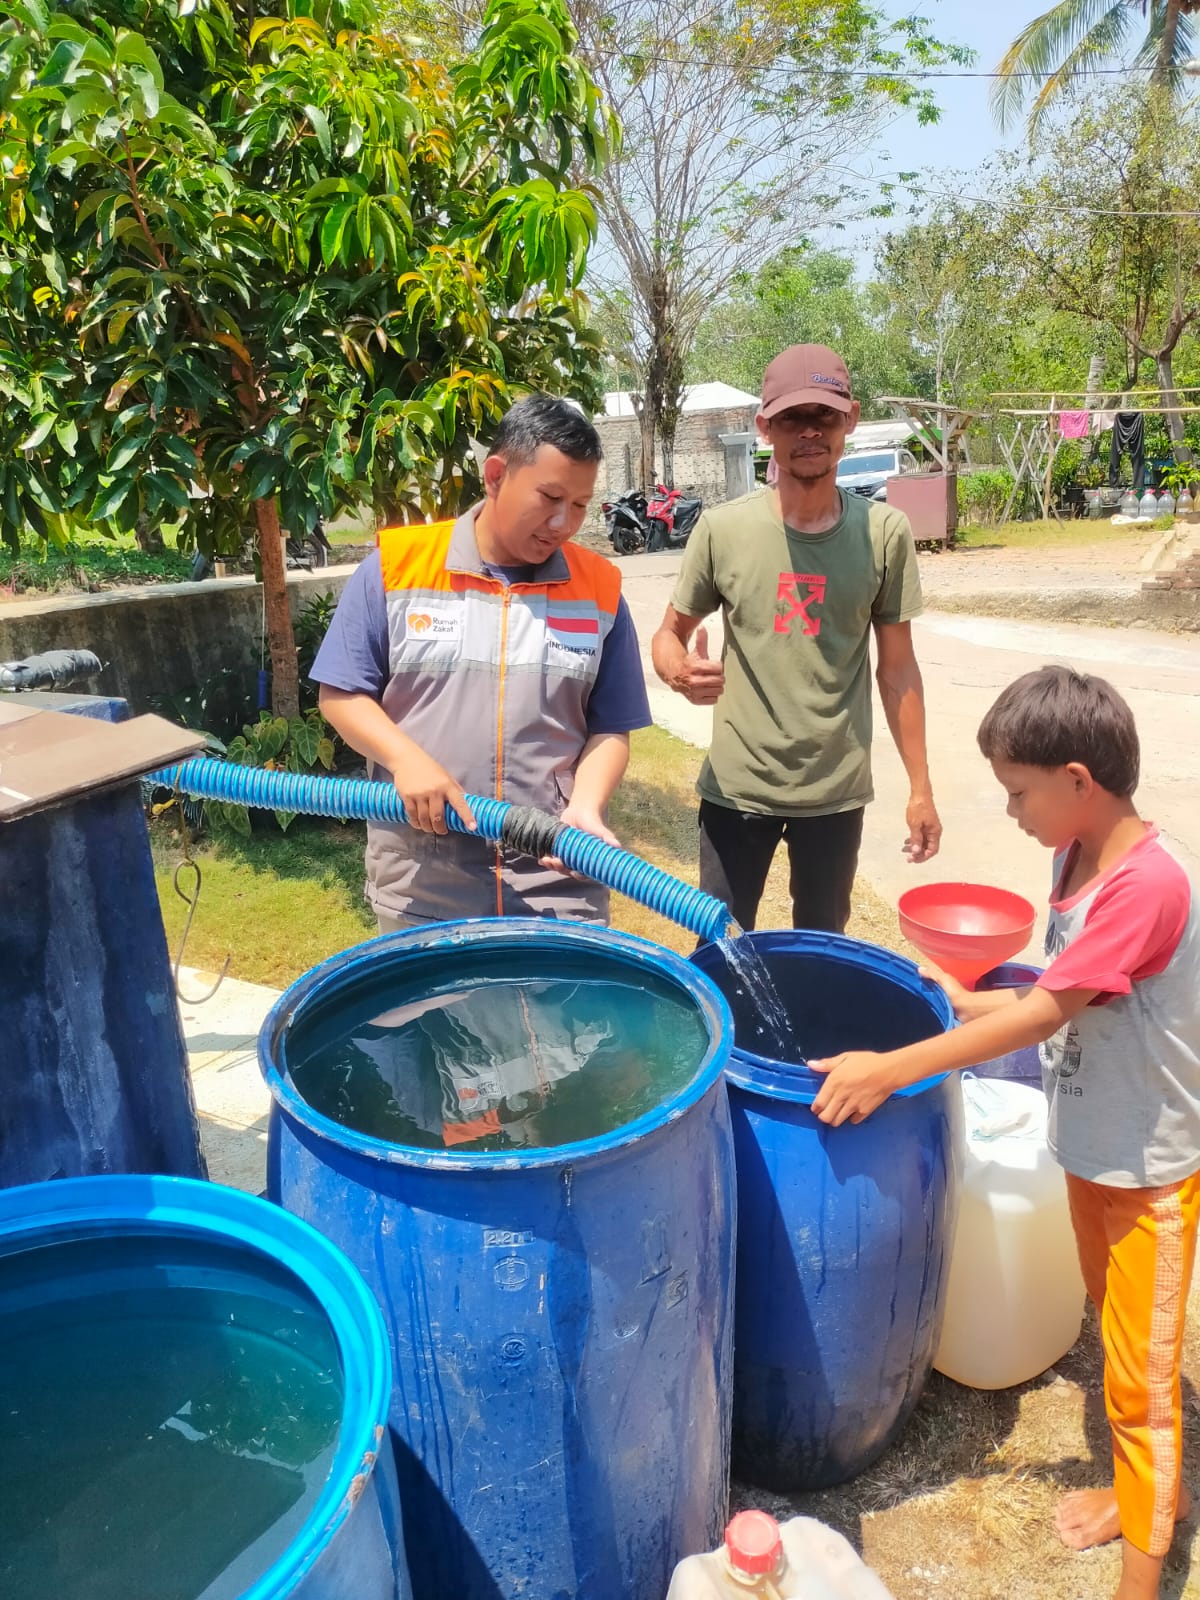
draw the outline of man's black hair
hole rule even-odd
[[[591,422],[574,406],[565,400],[538,393],[527,396],[514,404],[504,417],[488,452],[489,456],[499,456],[512,466],[524,465],[533,459],[541,446],[550,445],[575,462],[600,462],[603,454],[600,437]]]

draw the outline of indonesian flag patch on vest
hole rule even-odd
[[[548,643],[578,654],[594,655],[599,646],[599,622],[597,616],[547,614],[546,623]]]

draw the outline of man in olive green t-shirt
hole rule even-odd
[[[921,590],[911,529],[903,514],[838,489],[835,469],[860,413],[844,362],[826,346],[794,346],[772,360],[764,376],[759,431],[774,446],[778,485],[705,512],[690,537],[674,595],[652,645],[658,676],[695,704],[715,706],[712,745],[699,777],[701,887],[728,904],[742,928],[753,929],[769,866],[781,839],[788,845],[794,925],[841,932],[848,920],[865,807],[873,796],[870,762],[872,724],[869,643],[875,632],[878,682],[888,723],[910,780],[904,850],[915,864],[936,854],[941,832],[927,769],[923,685],[912,645],[910,620],[921,611]],[[710,662],[703,628],[689,651],[699,621],[719,608],[724,615],[724,661]]]

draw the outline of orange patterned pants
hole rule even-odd
[[[1105,1401],[1112,1432],[1115,1488],[1123,1538],[1154,1558],[1166,1554],[1173,1535],[1182,1466],[1180,1365],[1187,1299],[1193,1266],[1200,1209],[1200,1172],[1177,1184],[1154,1188],[1124,1189],[1093,1183],[1068,1173],[1066,1181],[1081,1265],[1087,1290],[1099,1313],[1105,1363]]]

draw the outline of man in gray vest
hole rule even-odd
[[[587,513],[601,457],[600,439],[591,424],[567,402],[536,394],[515,404],[501,424],[484,465],[485,498],[454,522],[382,530],[379,550],[363,562],[348,584],[313,667],[323,713],[350,745],[368,758],[374,776],[395,784],[412,825],[368,827],[367,894],[383,931],[448,918],[515,914],[607,918],[608,893],[532,857],[447,828],[446,810],[475,826],[463,791],[542,809],[612,842],[604,812],[628,764],[629,732],[650,722],[637,641],[614,564],[571,542]]]
[[[920,584],[911,529],[903,514],[837,488],[836,467],[860,414],[845,363],[827,346],[793,346],[772,360],[764,375],[758,430],[773,446],[778,485],[704,512],[688,543],[675,591],[652,645],[659,678],[695,704],[715,706],[712,745],[700,775],[700,886],[727,904],[742,927],[752,930],[770,865],[781,838],[788,845],[794,926],[841,932],[849,917],[865,807],[872,797],[870,750],[872,720],[869,641],[874,632],[880,697],[910,783],[904,850],[915,864],[936,854],[941,834],[927,767],[923,686],[912,643],[910,622],[921,610]],[[725,628],[724,660],[710,661],[701,619],[720,608]]]

